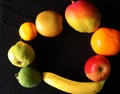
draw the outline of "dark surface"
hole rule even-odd
[[[18,32],[18,29],[21,24],[26,21],[30,21],[34,22],[35,20],[36,15],[41,11],[51,9],[49,10],[54,10],[60,13],[64,16],[64,12],[67,5],[70,4],[70,0],[16,0],[0,0],[0,94],[68,94],[66,93],[58,90],[48,85],[42,81],[40,85],[37,87],[31,89],[27,89],[20,86],[14,75],[18,72],[20,68],[13,66],[9,61],[7,57],[7,55],[8,49],[20,39]],[[34,63],[34,67],[36,67],[41,73],[45,71],[50,71],[58,74],[64,77],[75,80],[80,81],[89,81],[85,75],[83,70],[84,62],[91,56],[95,54],[92,50],[90,46],[89,42],[91,35],[92,34],[81,34],[69,27],[65,20],[64,21],[64,29],[62,34],[56,37],[52,38],[46,38],[40,35],[34,40],[29,42],[26,43],[28,43],[35,49],[36,53],[36,58]],[[102,16],[101,28],[103,26],[105,26],[115,28],[119,30],[120,30],[120,12],[119,14],[120,8],[119,1],[111,0],[89,0],[94,3],[100,11]],[[119,93],[119,89],[117,87],[120,83],[119,69],[120,61],[120,54],[118,54],[118,55],[110,57],[108,57],[111,63],[111,73],[108,79],[103,88],[99,94],[114,94]]]

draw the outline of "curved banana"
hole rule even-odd
[[[81,82],[75,81],[65,78],[62,77],[58,75],[51,72],[43,72],[43,81],[44,81],[48,84],[60,90],[68,93],[77,94],[95,94],[99,92],[103,87],[106,80],[104,80],[97,82]]]

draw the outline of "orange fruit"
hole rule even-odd
[[[37,15],[35,20],[36,28],[39,34],[43,35],[41,36],[50,37],[54,37],[58,35],[62,32],[63,28],[63,18],[61,14],[51,10],[45,10],[47,11],[43,11],[39,13],[37,14],[39,15]]]
[[[102,27],[100,28],[95,31],[91,37],[90,43],[91,41],[91,46],[94,52],[101,55],[109,56],[116,55],[118,52],[119,54],[120,48],[120,34],[119,30],[111,28],[106,27]]]
[[[19,29],[19,34],[22,39],[26,41],[30,41],[36,38],[37,34],[37,32],[35,24],[32,22],[26,22],[22,23]]]

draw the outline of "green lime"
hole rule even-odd
[[[17,77],[16,77],[20,85],[24,87],[29,88],[35,87],[39,85],[41,81],[41,76],[40,72],[36,69],[32,67],[24,67],[22,68],[21,68],[17,75]]]

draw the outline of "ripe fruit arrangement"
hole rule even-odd
[[[44,82],[58,89],[68,93],[77,94],[81,93],[82,94],[95,94],[99,92],[103,87],[105,83],[105,82],[110,74],[111,70],[110,63],[105,56],[110,56],[118,54],[120,50],[120,34],[118,30],[113,29],[106,27],[102,28],[98,28],[100,27],[101,17],[99,10],[94,6],[86,0],[77,0],[79,1],[75,1],[69,5],[68,6],[65,11],[65,18],[67,22],[75,31],[79,31],[81,33],[93,33],[93,34],[90,41],[91,45],[92,48],[95,53],[102,56],[100,58],[98,55],[97,61],[94,57],[90,62],[88,59],[89,63],[85,61],[84,71],[86,75],[92,82],[79,82],[71,80],[68,79],[49,72],[44,72],[42,76],[42,78]],[[19,29],[19,34],[21,38],[21,42],[24,44],[28,45],[26,41],[31,41],[37,37],[37,33],[45,37],[53,37],[57,36],[62,33],[63,29],[63,20],[62,15],[54,11],[49,10],[38,13],[35,20],[35,24],[31,22],[28,23],[32,25],[24,25],[24,22]],[[32,63],[35,58],[35,53],[33,48],[26,46],[21,47],[21,45],[17,45],[19,46],[13,48],[12,50],[8,51],[8,57],[10,61],[12,64],[17,66],[18,67],[22,67],[21,70],[25,68],[29,68],[27,67]],[[20,74],[16,77],[21,85],[25,87],[30,88],[34,87],[40,84],[41,78],[39,74],[36,76],[40,79],[36,79],[26,76],[29,78],[33,80],[20,79],[23,77],[24,79],[24,75],[28,74],[33,75],[32,72],[23,72],[25,73],[21,78],[21,72],[20,70]],[[89,74],[90,70],[93,69],[93,68],[95,64],[97,68]],[[101,73],[97,70],[100,65],[100,69]],[[101,71],[104,66],[106,71]],[[28,83],[37,82],[32,84],[26,84],[28,80]],[[108,41],[106,45],[106,39],[109,39],[109,43]],[[77,6],[77,9],[74,9],[74,6]],[[24,57],[28,57],[24,59],[26,60],[22,61]],[[108,46],[111,48],[104,48]],[[104,58],[102,62],[102,60],[101,58]],[[86,7],[90,6],[89,7],[89,8]],[[28,63],[25,62],[28,61]],[[101,74],[103,73],[104,75]],[[25,84],[23,83],[26,82]]]

